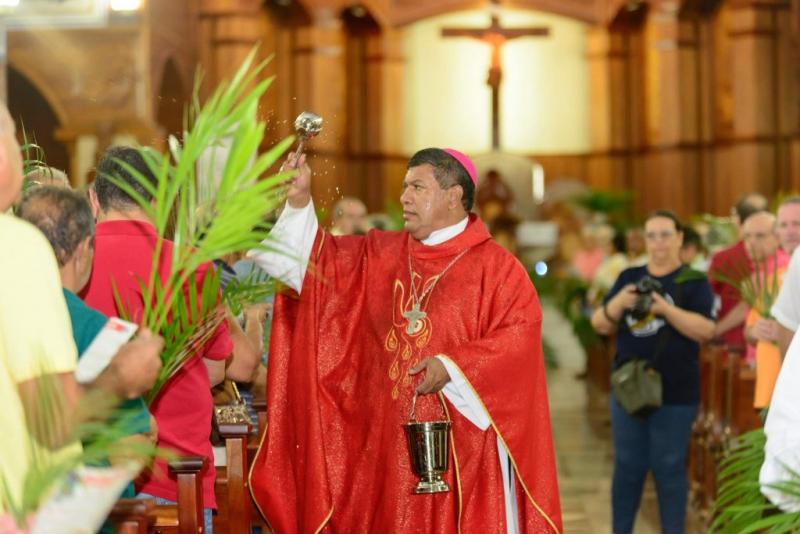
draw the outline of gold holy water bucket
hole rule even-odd
[[[412,468],[415,474],[421,478],[414,490],[414,494],[426,494],[450,491],[448,484],[442,479],[442,474],[448,470],[449,433],[452,423],[446,415],[443,399],[439,396],[442,409],[443,420],[428,422],[417,422],[415,412],[417,394],[415,393],[413,399],[409,422],[403,425],[407,440]]]

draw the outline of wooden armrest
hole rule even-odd
[[[204,457],[196,456],[187,456],[178,458],[169,462],[168,467],[170,474],[178,474],[199,473],[205,466],[208,460]]]
[[[114,506],[109,515],[111,518],[118,517],[122,517],[132,515],[147,515],[151,512],[155,505],[153,499],[132,499],[120,499]]]
[[[251,424],[248,422],[246,423],[224,424],[218,424],[219,433],[225,440],[239,438],[245,439],[249,435],[252,428]]]
[[[108,517],[115,526],[115,532],[118,534],[146,534],[150,521],[150,517],[155,506],[153,500],[147,499],[121,499],[115,504]]]
[[[180,527],[178,509],[177,505],[161,505],[156,506],[151,516],[153,518],[152,529],[155,533],[163,533],[180,532]]]

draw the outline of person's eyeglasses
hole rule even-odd
[[[648,241],[665,240],[670,238],[675,235],[675,231],[664,231],[660,232],[646,232],[645,237]]]

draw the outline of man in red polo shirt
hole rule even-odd
[[[113,288],[117,290],[133,321],[141,320],[142,301],[139,280],[149,280],[157,236],[156,229],[131,197],[107,177],[114,176],[125,181],[146,199],[152,197],[118,162],[125,162],[155,183],[155,179],[138,150],[128,147],[113,147],[106,152],[97,167],[97,176],[93,196],[99,207],[92,275],[82,295],[87,304],[109,315],[118,315]],[[205,456],[209,463],[203,474],[203,500],[206,511],[206,531],[211,532],[211,510],[216,508],[214,489],[215,471],[210,437],[213,403],[210,388],[226,378],[239,381],[250,381],[261,357],[234,322],[228,321],[221,324],[199,354],[186,364],[182,369],[162,390],[150,407],[158,425],[158,445],[175,450],[182,455]],[[170,501],[177,500],[177,486],[175,478],[168,475],[165,463],[158,460],[151,472],[140,479],[137,485],[140,492]],[[171,241],[164,241],[159,271],[162,280],[168,276],[173,248]],[[198,270],[198,287],[189,289],[200,293],[204,272],[211,266],[207,265]]]
[[[718,300],[717,321],[714,336],[720,338],[729,347],[745,348],[744,329],[744,323],[747,313],[747,306],[743,301],[737,288],[726,282],[719,279],[720,275],[731,279],[738,280],[752,272],[753,266],[748,254],[743,240],[739,239],[736,243],[715,253],[712,257],[709,268],[709,276],[711,287]],[[747,218],[755,213],[767,209],[767,200],[763,195],[756,193],[750,193],[742,196],[732,209],[732,214],[737,226],[737,231],[741,234],[741,226]]]

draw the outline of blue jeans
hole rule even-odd
[[[204,528],[206,534],[213,534],[213,508],[204,508]],[[176,504],[176,502],[149,494],[145,493],[139,493],[136,498],[153,499],[156,505],[169,505]]]
[[[647,473],[652,470],[654,476],[659,507],[662,534],[683,534],[688,493],[686,460],[691,432],[691,426],[697,412],[697,405],[665,405],[646,418],[634,417],[626,413],[611,394],[610,402],[613,440],[615,457],[612,485],[613,534],[631,534],[638,509]]]

